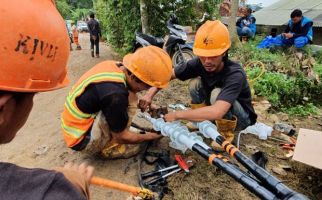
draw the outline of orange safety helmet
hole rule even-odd
[[[172,75],[172,62],[170,57],[165,51],[160,48],[153,46],[149,46],[138,49],[134,54],[127,54],[123,59],[123,63],[126,68],[138,78],[145,83],[151,86],[159,88],[163,88],[167,87]]]
[[[69,82],[66,76],[67,71],[66,66],[69,55],[69,40],[65,23],[55,6],[54,1],[50,0],[1,0],[0,9],[0,16],[2,27],[0,30],[1,39],[0,40],[0,90],[22,92],[36,92],[53,90],[66,86]]]
[[[225,52],[230,48],[231,44],[229,33],[227,28],[223,23],[218,20],[214,20],[216,21],[206,21],[198,30],[196,34],[195,39],[193,50],[193,53],[198,56],[207,57],[219,56]]]

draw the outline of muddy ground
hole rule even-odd
[[[65,146],[60,130],[60,115],[63,109],[65,98],[72,84],[86,71],[96,64],[104,60],[111,59],[118,60],[120,57],[107,45],[101,43],[101,58],[90,58],[89,42],[89,38],[88,34],[81,34],[80,41],[83,49],[79,51],[72,51],[68,65],[69,77],[71,81],[69,87],[53,92],[37,94],[34,101],[34,107],[27,123],[10,144],[0,146],[1,155],[0,160],[15,163],[21,166],[30,167],[38,167],[50,169],[57,166],[61,166],[70,161],[79,162],[86,161],[95,167],[96,171],[96,175],[129,184],[137,185],[137,164],[132,162],[136,159],[102,160],[96,157],[85,157],[81,153],[70,150]],[[189,174],[180,173],[169,178],[169,190],[164,199],[196,199],[258,199],[227,175],[215,167],[208,165],[206,161],[189,150],[186,154],[193,157],[198,161]],[[285,158],[287,151],[281,150],[277,143],[271,140],[261,141],[254,136],[248,134],[242,136],[241,143],[241,150],[249,155],[253,153],[253,149],[265,152],[269,160],[267,168],[271,173],[272,167],[281,164],[290,166],[291,170],[284,176],[274,174],[289,186],[295,190],[303,193],[312,199],[322,199],[322,171],[313,168]],[[296,126],[297,130],[300,128],[308,128],[316,130],[322,130],[321,121],[321,116],[304,119],[298,119],[290,118],[282,114],[271,115],[267,112],[266,105],[257,101],[255,107],[259,115],[259,120],[270,125],[274,125],[274,121],[281,120]],[[189,103],[189,97],[187,91],[187,82],[183,82],[173,81],[168,89],[163,90],[156,96],[155,103],[162,105],[179,102],[184,103]],[[128,197],[128,194],[102,188],[91,186],[91,191],[92,199],[96,200],[109,199],[124,199]],[[166,137],[157,146],[168,149]],[[137,118],[136,122],[141,123]]]

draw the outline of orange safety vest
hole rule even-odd
[[[64,105],[64,110],[61,117],[61,126],[65,141],[68,147],[72,147],[78,144],[85,136],[86,131],[91,127],[97,114],[98,113],[90,113],[92,114],[82,112],[77,106],[76,102],[76,98],[80,96],[85,90],[87,86],[94,83],[106,82],[110,82],[123,83],[126,87],[126,80],[125,75],[121,69],[116,65],[115,61],[105,61],[100,63],[95,66],[90,70],[84,74],[72,88],[67,97],[67,99]]]

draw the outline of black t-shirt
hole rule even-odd
[[[293,38],[301,37],[302,36],[306,36],[310,28],[313,24],[313,22],[310,22],[306,23],[302,28],[301,22],[297,22],[299,23],[293,24],[293,26],[291,27],[288,25],[285,30],[284,32],[286,33],[290,32],[294,33]]]
[[[127,111],[128,111],[128,96],[129,94],[127,89],[123,83],[105,82],[97,83],[91,84],[85,89],[84,93],[79,96],[76,100],[77,107],[83,112],[89,114],[96,113],[102,111],[106,119],[108,124],[111,131],[116,132],[122,132],[126,128],[129,119]]]
[[[248,83],[246,79],[246,74],[240,65],[236,63],[229,60],[226,62],[222,71],[218,73],[210,73],[205,70],[199,58],[194,58],[175,69],[175,74],[177,78],[183,81],[187,80],[192,78],[201,77],[202,82],[205,89],[208,94],[210,94],[212,89],[217,88],[221,88],[221,91],[216,100],[222,100],[232,104],[236,99],[249,115],[252,124],[256,123],[257,116],[252,106],[251,101],[251,94],[250,89]]]
[[[63,174],[55,171],[51,171],[42,169],[30,169],[19,167],[13,164],[0,162],[0,199],[3,200],[24,199],[27,200],[55,200],[59,199],[70,200],[85,200],[86,198],[74,185],[65,178]]]
[[[88,28],[91,36],[92,35],[97,37],[101,36],[101,31],[99,22],[95,19],[90,19],[87,24],[88,26]]]

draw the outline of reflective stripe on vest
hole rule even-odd
[[[114,61],[106,61],[101,63],[100,63],[84,74],[80,79],[73,87],[69,93],[65,102],[61,120],[61,126],[64,136],[65,141],[68,147],[74,146],[80,142],[83,139],[86,132],[92,125],[97,114],[98,113],[92,113],[90,114],[82,112],[77,106],[76,102],[76,98],[80,96],[85,90],[87,86],[94,83],[106,82],[110,82],[123,83],[126,87],[126,82],[124,73],[117,67]]]

